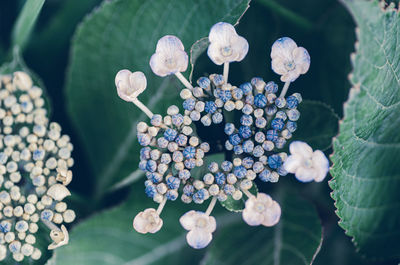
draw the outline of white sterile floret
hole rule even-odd
[[[268,195],[264,193],[258,193],[257,196],[252,196],[247,200],[245,204],[245,208],[242,213],[242,217],[247,224],[253,226],[261,225],[268,226],[273,226],[279,222],[281,214],[281,209],[278,203],[275,201]]]
[[[117,92],[120,98],[124,100],[129,102],[134,100],[145,90],[147,85],[147,81],[145,76],[143,72],[138,71],[133,73],[128,70],[124,69],[125,70],[120,70],[117,74],[115,78],[115,84],[117,88]]]
[[[231,24],[223,22],[219,22],[212,27],[209,34],[209,38],[210,44],[207,53],[209,57],[215,64],[220,65],[226,63],[237,61],[241,61],[246,55],[248,51],[249,46],[247,40],[237,34],[235,28]]]
[[[137,214],[133,222],[133,226],[136,231],[140,233],[146,234],[147,233],[155,233],[160,230],[163,224],[163,220],[162,220],[157,212],[154,208],[149,208]]]
[[[295,174],[296,177],[299,181],[306,182],[314,181],[319,182],[323,180],[329,170],[329,161],[326,157],[323,152],[319,150],[313,151],[311,147],[307,143],[299,141],[295,141],[290,144],[289,149],[291,154],[286,160],[283,166],[287,172]]]
[[[66,197],[71,195],[70,191],[63,185],[58,183],[53,185],[47,190],[47,195],[48,195],[52,198],[58,201],[61,201]]]
[[[152,70],[155,74],[163,77],[168,75],[186,71],[188,63],[188,54],[184,51],[184,47],[180,39],[175,36],[168,35],[163,37],[157,42],[156,51],[152,56],[150,60],[150,66]]]
[[[186,237],[188,244],[192,247],[196,249],[200,249],[205,247],[211,242],[212,238],[212,234],[216,229],[216,221],[214,217],[210,216],[205,213],[197,211],[191,210],[183,215],[180,219],[180,222],[184,229],[189,231]]]
[[[48,247],[49,250],[51,250],[67,244],[68,244],[69,240],[69,235],[67,230],[65,226],[63,225],[62,224],[61,229],[62,230],[56,229],[51,230],[50,235],[50,236],[53,241]]]
[[[271,64],[273,71],[281,76],[281,81],[286,82],[293,82],[298,78],[300,74],[304,74],[308,71],[310,64],[310,58],[309,54],[306,49],[302,47],[298,47],[296,43],[292,39],[287,37],[283,37],[275,41],[272,47],[271,53],[271,57],[272,61]]]

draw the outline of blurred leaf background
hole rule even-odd
[[[130,149],[127,154],[129,158],[119,170],[114,181],[101,183],[99,168],[104,161],[98,161],[97,152],[110,152],[106,132],[116,139],[121,133],[110,127],[105,129],[103,108],[112,107],[119,108],[116,120],[127,121],[120,115],[135,115],[137,110],[118,99],[111,78],[119,68],[135,65],[136,45],[147,45],[150,52],[154,49],[157,39],[164,34],[177,34],[179,38],[179,32],[157,32],[155,36],[131,39],[123,33],[136,26],[139,33],[158,25],[140,24],[155,22],[159,17],[134,20],[138,24],[117,24],[135,16],[138,8],[144,5],[146,1],[122,0],[109,1],[91,0],[46,0],[34,30],[24,49],[23,56],[27,65],[40,77],[46,87],[52,106],[52,119],[60,123],[67,134],[71,136],[74,147],[74,179],[70,186],[74,194],[71,199],[79,219],[71,234],[71,244],[57,251],[48,264],[73,264],[64,257],[74,255],[80,249],[82,254],[76,256],[75,264],[137,264],[130,261],[148,264],[137,258],[151,256],[151,251],[166,244],[173,249],[158,248],[159,251],[167,251],[163,258],[168,257],[165,261],[177,264],[214,264],[224,256],[223,241],[230,239],[229,225],[234,225],[235,220],[227,221],[208,250],[194,251],[181,244],[184,232],[179,226],[178,217],[186,211],[187,206],[169,207],[166,212],[170,219],[161,235],[149,238],[140,236],[131,230],[131,220],[138,211],[153,203],[143,195],[143,179],[137,178],[137,183],[114,191],[108,190],[130,172],[134,172],[137,166],[134,158],[138,156],[136,147]],[[324,129],[330,137],[323,142],[324,147],[337,132],[337,116],[343,117],[343,103],[347,98],[350,86],[347,77],[351,70],[350,53],[354,51],[355,36],[354,31],[355,25],[349,13],[341,3],[335,0],[253,0],[237,26],[238,33],[246,38],[250,45],[249,53],[241,63],[231,64],[230,81],[237,85],[258,75],[268,80],[278,81],[278,77],[271,71],[269,54],[272,43],[281,36],[289,36],[309,51],[312,61],[309,72],[297,80],[290,90],[301,93],[304,99],[311,100],[317,108],[307,111],[310,121],[316,113],[326,113],[330,126]],[[252,236],[246,239],[246,235],[259,234],[256,230],[238,234],[229,249],[240,249],[245,241],[250,243],[249,252],[259,250],[258,257],[252,256],[241,264],[311,264],[323,265],[382,264],[396,264],[392,261],[367,261],[357,254],[350,240],[337,224],[338,220],[327,183],[300,184],[292,178],[279,181],[280,190],[266,185],[261,186],[262,190],[278,193],[296,190],[293,200],[301,196],[316,206],[306,202],[305,212],[309,211],[314,218],[301,221],[299,229],[304,230],[308,223],[314,222],[315,237],[323,236],[323,240],[308,244],[302,240],[301,233],[295,231],[291,235],[299,237],[292,251],[303,254],[304,258],[290,260],[280,259],[267,260],[275,252],[289,258],[281,248],[272,251],[274,242],[269,242],[271,237],[279,237],[278,230],[260,232],[267,240],[264,247],[257,248],[264,239],[257,239],[251,244]],[[11,60],[12,27],[25,2],[21,0],[0,1],[0,63]],[[210,16],[235,22],[246,1],[218,1],[205,7],[217,9]],[[221,68],[212,64],[205,53],[199,57],[194,70],[194,80],[206,73],[220,72]],[[198,39],[207,36],[209,23],[216,23],[210,18],[208,22],[200,23],[194,32],[202,36],[183,36],[186,51]],[[108,23],[126,28],[110,28],[121,33],[109,35],[118,39],[109,39],[103,42],[93,41]],[[301,135],[313,135],[325,120],[308,126],[304,123],[304,130],[298,130]],[[157,92],[159,78],[148,74],[150,90]],[[187,4],[173,6],[172,14],[176,12],[174,23],[180,24],[179,15]],[[90,94],[83,90],[98,92],[103,104],[93,104]],[[198,8],[188,20],[206,15],[207,9]],[[115,53],[123,47],[126,49],[128,58],[122,58],[119,62]],[[95,139],[104,138],[103,142],[96,140],[95,145],[87,142],[92,135]],[[101,12],[105,18],[90,17],[93,12]],[[225,8],[233,11],[230,18],[224,18]],[[236,214],[224,212],[221,208],[221,218],[236,218],[224,216]],[[109,245],[95,244],[100,240],[111,240]],[[105,257],[84,256],[90,252],[94,255],[102,252]],[[280,235],[283,242],[290,242],[294,239]],[[151,12],[153,6],[149,5],[140,12]],[[167,86],[172,90],[175,83],[169,79]],[[104,65],[97,65],[99,56],[103,57]],[[113,244],[118,247],[126,246],[114,253]],[[158,0],[157,5],[167,4],[167,0]],[[111,20],[112,16],[125,17],[120,20]],[[100,127],[103,132],[98,135],[93,135]],[[116,8],[104,11],[104,5]],[[238,9],[230,7],[232,3],[238,4]],[[129,8],[118,9],[118,5],[125,5]],[[161,23],[169,23],[167,15]],[[108,97],[110,106],[104,106]],[[317,216],[321,219],[322,233]],[[326,154],[333,152],[327,147]],[[240,227],[240,231],[251,229]],[[235,264],[233,260],[224,264]],[[90,120],[90,126],[83,125]],[[101,81],[107,75],[106,82]],[[151,264],[161,261],[153,260]],[[84,25],[77,31],[80,24]]]

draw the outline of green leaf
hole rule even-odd
[[[209,46],[209,42],[208,37],[204,37],[194,43],[191,48],[190,53],[190,66],[191,66],[189,79],[192,81],[192,78],[195,64],[197,60],[208,47]]]
[[[358,40],[356,53],[352,58],[354,68],[351,79],[353,86],[350,92],[349,99],[344,108],[344,118],[340,124],[339,136],[333,141],[334,153],[331,158],[334,163],[331,172],[333,179],[329,184],[333,190],[332,197],[336,200],[337,214],[341,218],[340,225],[353,240],[358,250],[363,254],[371,257],[394,258],[400,258],[400,192],[400,136],[398,128],[400,121],[400,93],[398,40],[400,36],[400,22],[399,13],[390,6],[385,11],[377,1],[355,1],[346,0],[345,4],[353,15],[358,27],[356,31]]]
[[[339,117],[335,113],[331,107],[324,103],[316,101],[305,100],[300,104],[298,108],[301,114],[300,118],[298,121],[298,128],[293,134],[292,140],[298,140],[303,141],[309,144],[314,149],[324,150],[328,149],[331,145],[333,137],[337,135],[338,129],[338,125]]]
[[[23,50],[27,42],[34,27],[36,21],[44,4],[45,0],[26,0],[25,4],[14,26],[12,34],[12,46],[14,47],[16,46]]]
[[[115,75],[120,69],[127,68],[133,71],[142,71],[148,76],[148,89],[138,98],[155,113],[164,113],[170,104],[180,104],[178,100],[181,85],[177,85],[175,79],[157,77],[152,73],[148,64],[150,57],[154,52],[157,40],[165,34],[176,34],[187,48],[202,37],[207,36],[211,26],[218,21],[225,21],[235,24],[247,8],[249,0],[220,0],[217,5],[214,0],[194,1],[182,1],[178,0],[166,1],[157,1],[122,0],[118,1],[106,1],[88,17],[84,21],[79,27],[74,37],[67,83],[67,93],[69,113],[87,152],[89,159],[97,180],[94,187],[96,198],[101,198],[103,193],[113,184],[124,178],[137,168],[139,146],[136,139],[136,123],[142,120],[146,121],[146,117],[133,105],[118,99],[114,82]]]
[[[282,209],[282,214],[280,222],[275,227],[251,227],[247,225],[242,221],[223,228],[222,230],[218,232],[205,257],[201,264],[207,265],[216,264],[224,265],[235,264],[250,265],[269,264],[278,265],[283,264],[298,265],[311,264],[318,253],[322,242],[322,228],[315,208],[308,202],[291,193],[286,193],[279,195],[274,199],[278,201]]]
[[[245,202],[247,199],[247,198],[243,193],[243,197],[239,200],[234,200],[232,197],[232,195],[228,195],[228,197],[226,201],[220,202],[221,205],[228,210],[234,212],[242,212],[245,207]],[[254,185],[249,189],[249,192],[255,195],[257,195],[258,191],[256,184],[252,184]]]
[[[161,217],[164,223],[162,229],[158,232],[154,234],[141,234],[135,231],[132,226],[132,221],[136,214],[148,207],[156,207],[156,204],[151,202],[150,198],[145,198],[144,191],[132,196],[128,201],[121,205],[110,210],[105,211],[90,218],[74,227],[70,233],[70,240],[69,244],[58,249],[54,253],[53,257],[48,261],[47,265],[69,265],[73,264],[92,265],[117,265],[140,264],[189,264],[193,259],[198,258],[199,252],[188,247],[185,238],[186,231],[181,226],[179,222],[179,217],[184,214],[186,206],[179,202],[167,202]]]

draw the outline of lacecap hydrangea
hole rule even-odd
[[[292,173],[301,181],[322,181],[329,169],[329,162],[321,151],[313,151],[305,142],[293,142],[290,146],[291,155],[282,151],[296,130],[300,113],[297,108],[302,101],[300,93],[287,94],[289,85],[309,69],[310,57],[306,49],[298,46],[293,40],[287,37],[278,39],[273,45],[271,51],[271,65],[274,72],[280,75],[284,84],[281,90],[274,81],[265,82],[261,77],[255,77],[245,83],[236,86],[228,82],[230,63],[241,61],[247,54],[249,45],[246,39],[238,35],[234,27],[228,23],[220,22],[212,27],[209,34],[208,56],[216,65],[223,65],[223,73],[200,77],[194,85],[186,79],[182,73],[188,68],[188,56],[179,37],[168,35],[163,37],[158,41],[155,52],[150,61],[151,70],[158,76],[175,75],[185,87],[179,91],[182,101],[181,107],[173,105],[167,109],[167,115],[154,114],[137,98],[147,87],[146,76],[141,72],[131,72],[125,69],[118,72],[115,79],[118,94],[121,98],[138,106],[149,118],[149,122],[138,122],[137,127],[137,135],[141,147],[139,168],[146,174],[145,193],[157,203],[159,207],[146,209],[135,217],[133,223],[134,229],[141,233],[155,233],[162,228],[163,222],[160,216],[167,201],[173,201],[180,198],[183,202],[201,204],[210,200],[207,209],[203,212],[191,210],[182,216],[179,221],[187,232],[187,243],[194,248],[204,248],[211,242],[213,233],[217,228],[216,220],[211,214],[217,201],[223,202],[228,199],[239,200],[247,198],[242,215],[245,222],[250,225],[272,226],[279,222],[281,214],[279,203],[265,193],[250,192],[257,178],[264,182],[278,182],[280,177]],[[195,132],[198,126],[207,127],[216,125],[223,126],[226,139],[222,152],[229,154],[224,162],[212,161],[205,165],[205,158],[210,152],[210,144],[202,141]],[[199,167],[207,168],[207,172],[201,175],[194,174],[194,169]],[[233,112],[240,118],[236,120],[230,118]]]
[[[38,238],[43,234],[47,234],[51,242],[48,246],[50,250],[67,244],[69,240],[68,232],[64,224],[71,223],[75,218],[75,212],[68,208],[67,204],[63,202],[64,198],[71,195],[67,187],[72,179],[72,172],[68,169],[75,163],[71,157],[72,146],[69,136],[62,134],[60,125],[49,121],[42,89],[34,85],[30,76],[24,72],[14,72],[12,75],[0,75],[0,119],[1,123],[0,146],[0,261],[17,262],[39,260],[42,255],[42,250],[37,245],[36,241],[44,241]]]

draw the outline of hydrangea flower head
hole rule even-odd
[[[224,63],[237,61],[238,62],[242,60],[246,55],[248,51],[249,46],[247,40],[237,34],[235,28],[231,24],[223,22],[219,22],[212,27],[209,34],[209,38],[210,44],[208,48],[207,53],[209,57],[215,64],[220,65]]]
[[[137,137],[141,146],[139,167],[145,174],[144,192],[158,204],[157,209],[149,208],[138,214],[134,219],[134,229],[140,233],[154,233],[162,228],[161,214],[165,205],[180,198],[184,203],[209,204],[205,212],[190,210],[179,219],[184,229],[188,231],[186,238],[189,245],[195,249],[203,248],[210,244],[216,227],[216,220],[211,214],[217,201],[222,202],[229,200],[246,200],[242,215],[245,222],[252,226],[256,225],[273,226],[280,221],[281,209],[278,203],[265,193],[251,194],[250,189],[257,185],[255,179],[271,183],[277,183],[280,177],[288,174],[294,167],[285,168],[287,161],[297,161],[298,157],[288,156],[284,149],[296,131],[300,113],[297,107],[302,101],[301,95],[296,93],[286,96],[290,83],[309,69],[309,58],[304,48],[299,48],[290,38],[282,39],[274,44],[271,52],[273,70],[282,75],[281,80],[285,82],[278,97],[279,85],[272,81],[265,81],[260,77],[255,77],[247,82],[237,85],[228,82],[229,63],[242,60],[248,52],[248,42],[237,34],[234,27],[227,23],[219,22],[210,29],[208,55],[215,64],[223,66],[223,74],[214,73],[199,78],[196,83],[189,82],[181,72],[187,68],[187,56],[179,39],[172,36],[163,37],[157,45],[157,50],[149,62],[154,74],[161,76],[173,74],[181,81],[184,87],[179,94],[183,101],[181,107],[173,105],[166,110],[166,115],[152,113],[144,104],[137,100],[131,101],[149,116],[149,121],[137,123]],[[220,144],[211,144],[203,141],[198,132],[209,128],[223,129],[224,138],[218,139]],[[228,158],[224,162],[210,161],[204,158],[211,153],[225,153]],[[322,169],[313,164],[312,169],[321,174]],[[320,161],[319,151],[310,154]],[[316,180],[323,179],[314,175]]]
[[[326,175],[329,170],[329,162],[323,152],[319,150],[313,151],[309,145],[304,142],[299,141],[295,141],[290,144],[290,155],[285,162],[284,167],[287,171],[294,174],[299,181],[304,182],[308,182],[313,181],[320,182],[324,179]]]
[[[271,52],[271,57],[272,61],[271,63],[273,71],[281,76],[281,82],[293,82],[298,78],[300,74],[304,74],[308,71],[310,64],[310,57],[307,50],[302,47],[298,47],[296,43],[290,38],[286,37],[283,37],[274,42]]]
[[[188,63],[188,54],[184,51],[184,47],[180,39],[175,36],[168,35],[161,38],[158,42],[156,48],[156,52],[152,56],[150,60],[150,66],[153,72],[157,75],[162,77],[180,72],[186,71]]]
[[[1,123],[0,150],[0,262],[11,256],[16,262],[39,260],[43,251],[37,247],[38,236],[45,228],[52,242],[47,249],[54,249],[68,243],[68,232],[64,224],[73,222],[75,218],[75,212],[71,210],[63,200],[71,194],[66,186],[72,181],[72,172],[68,169],[73,166],[74,160],[70,157],[73,149],[69,136],[61,134],[61,126],[48,120],[41,88],[34,85],[30,76],[24,72],[16,72],[11,75],[0,76],[0,115]]]

